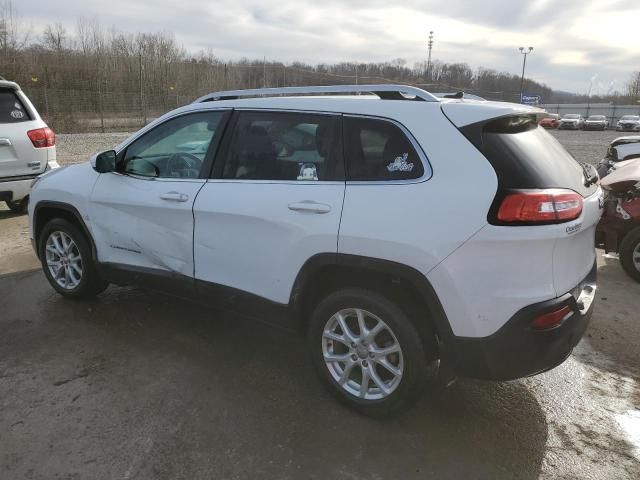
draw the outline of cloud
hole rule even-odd
[[[98,17],[103,26],[130,32],[147,31],[173,32],[188,50],[211,49],[221,58],[266,58],[289,62],[298,60],[308,63],[344,61],[383,61],[401,57],[412,63],[426,60],[426,40],[429,30],[435,30],[434,58],[447,62],[466,62],[471,65],[518,73],[522,65],[517,47],[533,45],[536,49],[528,62],[527,75],[558,89],[587,92],[592,76],[598,72],[600,81],[594,87],[594,93],[605,93],[612,81],[623,82],[640,62],[640,51],[637,47],[637,20],[640,16],[640,7],[618,0],[603,2],[596,0],[496,0],[480,4],[471,0],[407,0],[396,4],[383,0],[281,0],[277,3],[254,0],[218,0],[210,3],[197,0],[112,0],[107,3],[97,0],[62,0],[58,2],[43,2],[39,0],[19,0],[16,5],[25,19],[41,30],[46,23],[61,22],[73,31],[77,17]]]

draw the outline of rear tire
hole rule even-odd
[[[5,201],[6,204],[10,211],[16,214],[20,214],[22,215],[27,213],[29,197],[25,197],[25,198],[19,201]]]
[[[425,347],[418,331],[400,306],[384,296],[373,291],[356,288],[345,288],[331,294],[319,303],[313,312],[308,331],[308,343],[314,366],[321,380],[329,391],[344,404],[362,414],[377,417],[388,416],[408,407],[417,400],[424,387],[428,384],[429,372]],[[345,323],[348,332],[343,331]],[[361,320],[365,326],[362,331]]]
[[[57,218],[48,222],[43,229],[39,238],[39,254],[44,273],[52,287],[63,296],[73,299],[85,299],[92,298],[106,289],[109,283],[98,274],[89,242],[84,233],[74,224],[64,219]]]
[[[621,264],[625,272],[633,279],[638,282],[640,282],[640,227],[637,227],[629,232],[623,239],[620,245],[619,254]]]

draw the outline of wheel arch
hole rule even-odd
[[[422,273],[412,267],[391,261],[361,256],[345,254],[326,253],[313,256],[303,266],[298,274],[291,292],[290,302],[296,321],[301,329],[306,328],[311,308],[324,296],[335,289],[349,287],[360,287],[372,289],[402,303],[403,307],[411,306],[412,320],[421,319],[424,321],[413,321],[426,342],[436,334],[441,358],[446,355],[453,340],[453,332],[445,312],[432,285]]]
[[[34,206],[33,221],[33,230],[36,249],[36,254],[40,257],[40,236],[44,227],[47,223],[55,218],[62,218],[78,226],[85,235],[89,242],[93,259],[97,261],[97,252],[93,238],[80,213],[76,207],[67,203],[54,201],[40,201]]]

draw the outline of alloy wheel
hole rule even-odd
[[[363,400],[377,400],[385,398],[397,389],[401,381],[404,370],[403,354],[399,341],[389,325],[377,316],[365,310],[357,308],[339,310],[327,322],[323,331],[322,348],[325,364],[331,376],[344,391]]]
[[[46,262],[51,276],[60,287],[66,290],[73,290],[79,285],[82,279],[83,271],[83,267],[82,258],[78,247],[71,236],[64,232],[60,231],[53,231],[47,239],[45,248]]]

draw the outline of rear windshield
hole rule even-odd
[[[566,188],[574,190],[586,197],[596,190],[596,186],[585,186],[585,177],[581,164],[569,154],[559,142],[543,128],[537,126],[534,116],[517,116],[497,119],[484,124],[475,124],[462,129],[463,133],[469,138],[491,163],[498,177],[501,189],[523,189]]]
[[[29,114],[24,105],[13,90],[9,89],[0,89],[0,123],[17,123],[31,120]]]

